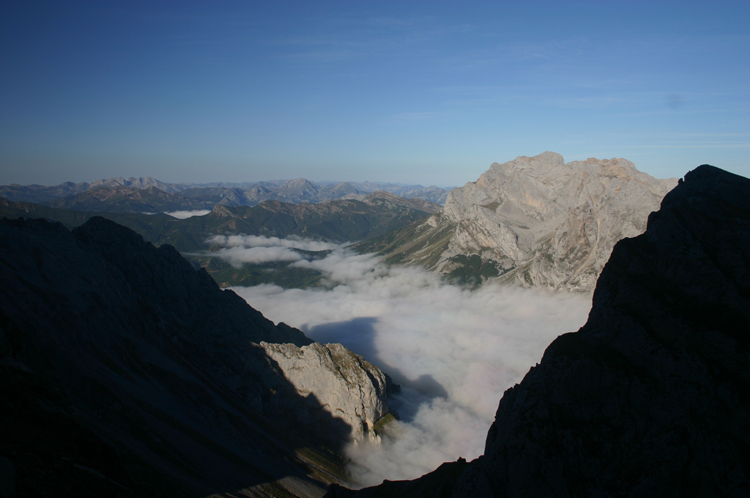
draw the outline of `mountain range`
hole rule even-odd
[[[327,497],[704,496],[746,496],[750,491],[750,375],[750,180],[704,165],[676,180],[655,180],[623,159],[565,162],[558,154],[546,153],[492,166],[480,179],[450,193],[444,207],[383,193],[315,203],[262,202],[255,207],[215,205],[209,215],[179,220],[165,214],[96,213],[0,199],[0,216],[0,230],[0,491],[0,496],[296,496]],[[588,322],[578,331],[560,336],[547,349],[541,362],[502,397],[481,458],[447,463],[416,481],[388,482],[360,491],[351,491],[340,449],[348,441],[377,441],[393,419],[387,396],[399,389],[383,371],[340,345],[314,343],[298,329],[270,322],[231,291],[221,289],[211,277],[232,270],[216,267],[207,238],[234,233],[282,237],[297,235],[333,241],[365,239],[359,250],[379,249],[392,262],[420,264],[466,284],[490,280],[568,290],[589,290],[597,280]],[[207,259],[189,262],[171,244]],[[300,196],[312,194],[305,183],[291,185]],[[134,185],[115,185],[102,190],[127,192]],[[141,180],[139,191],[162,189]],[[112,220],[135,227],[145,238]]]
[[[495,163],[476,181],[450,191],[442,211],[400,230],[368,241],[359,246],[360,252],[378,251],[391,263],[419,265],[442,274],[459,283],[478,285],[489,280],[520,285],[590,292],[615,243],[623,238],[637,236],[645,230],[648,214],[657,209],[662,198],[677,183],[677,179],[659,180],[637,170],[632,163],[623,159],[574,161],[566,164],[560,154],[546,152],[534,157],[521,156],[504,164]]]
[[[388,482],[356,492],[332,485],[328,498],[424,497],[619,496],[747,496],[750,491],[750,369],[750,180],[704,164],[690,173],[664,198],[659,211],[649,215],[646,233],[617,243],[598,280],[588,321],[579,331],[560,336],[547,348],[540,363],[501,398],[494,422],[488,432],[483,456],[471,462],[460,460],[446,464],[415,481]]]
[[[0,199],[0,216],[11,218],[23,217],[44,218],[61,222],[70,229],[80,225],[93,216],[102,216],[128,227],[156,245],[170,244],[196,264],[206,267],[221,285],[254,285],[260,283],[277,283],[284,286],[306,286],[314,283],[321,277],[319,272],[289,267],[289,262],[254,265],[246,264],[238,268],[212,254],[218,247],[207,244],[209,238],[219,235],[253,235],[284,238],[291,235],[339,243],[362,240],[387,233],[423,218],[441,209],[438,205],[419,198],[407,199],[385,192],[375,192],[356,199],[342,199],[311,204],[292,204],[275,201],[265,201],[255,206],[228,207],[217,204],[208,215],[179,219],[163,214],[146,215],[141,213],[85,211],[53,208],[36,204]],[[154,188],[150,187],[136,192],[147,192]],[[98,188],[82,194],[96,193]]]
[[[54,186],[28,185],[0,185],[0,196],[15,201],[40,203],[53,207],[68,207],[85,210],[100,210],[108,205],[99,201],[112,196],[126,197],[138,190],[151,192],[141,194],[141,198],[118,204],[116,209],[105,210],[144,212],[162,212],[158,206],[164,205],[166,210],[211,209],[216,204],[228,206],[253,206],[265,200],[275,200],[290,203],[312,203],[343,198],[354,198],[378,191],[383,191],[407,198],[419,198],[441,204],[445,202],[449,188],[429,187],[373,182],[312,182],[302,178],[280,181],[233,184],[212,183],[202,184],[165,183],[150,177],[140,178],[117,178],[79,183],[68,182]],[[172,208],[181,203],[181,207]]]

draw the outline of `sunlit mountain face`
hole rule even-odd
[[[750,173],[750,85],[750,63],[749,2],[598,2],[299,2],[66,3],[6,0],[0,23],[0,497],[75,496],[239,496],[272,497],[474,496],[747,495],[746,378],[746,178]]]

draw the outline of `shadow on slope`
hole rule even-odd
[[[354,492],[333,485],[327,496],[332,498],[398,496],[420,497],[577,496],[747,496],[750,489],[750,373],[750,180],[704,164],[690,173],[663,199],[660,210],[651,214],[645,234],[618,242],[598,280],[588,321],[579,331],[562,335],[548,347],[541,362],[501,398],[494,423],[488,432],[484,455],[466,465],[451,464],[414,481],[392,482]]]
[[[303,329],[309,336],[322,343],[341,343],[347,348],[369,361],[382,367],[389,375],[395,383],[406,389],[413,389],[425,397],[418,403],[412,403],[404,400],[396,405],[400,417],[407,422],[412,420],[421,403],[437,397],[448,398],[448,391],[429,374],[424,374],[415,379],[410,378],[401,372],[399,368],[380,356],[375,341],[377,333],[375,326],[379,319],[375,317],[359,317],[354,319],[340,322],[330,322]],[[407,394],[405,392],[395,399],[402,398]]]
[[[344,463],[336,456],[352,429],[323,410],[313,394],[303,399],[256,342],[311,343],[301,332],[283,324],[275,326],[231,291],[221,291],[204,270],[197,271],[170,246],[156,248],[131,231],[101,218],[94,218],[71,233],[61,225],[39,220],[0,220],[0,370],[4,410],[0,448],[0,462],[12,478],[15,496],[55,496],[72,493],[78,496],[202,496],[254,487],[259,495],[277,495],[291,485],[304,496],[319,496],[325,483],[342,481]]]

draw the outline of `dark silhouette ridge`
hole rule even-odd
[[[297,489],[320,490],[323,482],[336,481],[342,466],[322,445],[337,451],[352,428],[323,411],[313,394],[301,398],[277,366],[255,342],[311,344],[301,331],[282,324],[275,326],[231,291],[222,291],[204,270],[197,271],[170,246],[154,247],[132,231],[102,218],[94,218],[71,232],[57,222],[0,219],[0,478],[10,486],[10,496],[206,496],[213,493],[237,491],[254,485],[261,496],[279,493],[277,481],[292,478]],[[309,407],[316,417],[305,426],[294,413],[301,406]]]
[[[332,485],[327,497],[378,497],[663,496],[750,496],[750,180],[704,164],[690,173],[664,198],[659,211],[651,214],[645,234],[618,242],[598,281],[588,322],[578,332],[562,335],[548,347],[540,364],[532,368],[521,383],[505,392],[487,437],[484,455],[455,472],[456,467],[442,467],[416,481],[388,483],[356,492]],[[427,483],[441,482],[439,489]]]

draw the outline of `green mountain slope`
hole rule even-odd
[[[177,194],[165,192],[156,187],[150,187],[143,189],[130,186],[120,186],[116,187],[100,187],[91,189],[84,192],[46,202],[49,207],[89,211],[131,212],[161,212],[187,210],[211,209],[214,204],[210,202],[190,199]]]
[[[180,220],[164,214],[120,213],[70,210],[0,199],[0,216],[9,217],[44,218],[59,221],[69,228],[79,226],[93,216],[98,215],[112,220],[135,231],[156,245],[171,244],[193,263],[206,267],[220,285],[255,285],[261,283],[274,283],[287,287],[304,287],[316,284],[320,277],[318,272],[289,267],[289,263],[245,264],[242,268],[233,267],[224,260],[210,254],[220,246],[210,246],[206,241],[215,235],[251,235],[284,238],[294,236],[338,243],[362,240],[386,234],[426,217],[429,212],[413,208],[414,202],[389,194],[384,194],[363,200],[337,200],[314,204],[288,204],[277,201],[268,201],[252,207],[244,206],[233,207],[217,206],[207,215]],[[311,253],[304,255],[308,259],[323,257],[324,253]]]

